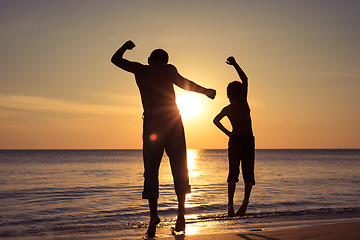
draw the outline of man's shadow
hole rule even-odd
[[[185,240],[185,235],[175,235],[174,238],[176,240]]]
[[[263,238],[267,240],[281,240],[277,238],[268,237],[263,235],[250,233],[251,234],[235,234],[245,240],[254,240],[254,239],[250,237],[253,236]]]
[[[250,233],[248,234],[234,234],[237,236],[243,239],[244,240],[253,240],[255,239],[250,236],[252,236],[265,239],[266,240],[281,240],[277,238],[268,237],[263,235]],[[186,240],[186,235],[175,235],[174,238],[174,240]]]

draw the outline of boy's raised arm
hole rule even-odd
[[[130,40],[126,42],[114,53],[114,54],[111,59],[111,62],[118,67],[126,71],[134,73],[139,65],[139,63],[129,61],[129,60],[123,58],[124,53],[128,50],[132,50],[135,46],[135,44]]]
[[[248,87],[248,79],[246,75],[242,69],[241,68],[236,61],[234,57],[230,56],[229,58],[228,56],[226,63],[230,65],[234,66],[234,67],[238,74],[242,82],[244,91],[244,95],[242,95],[246,98],[247,97]]]

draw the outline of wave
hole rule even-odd
[[[132,214],[122,214],[116,211],[110,211],[97,215],[85,216],[81,219],[59,219],[53,218],[35,219],[31,219],[7,223],[3,218],[0,222],[0,237],[14,237],[34,235],[43,235],[50,232],[59,235],[79,233],[95,233],[107,231],[134,229],[143,229],[147,228],[148,224],[147,212],[140,212]],[[310,209],[298,211],[266,211],[254,213],[249,212],[246,216],[239,218],[230,218],[224,213],[220,213],[214,214],[214,209],[224,210],[224,205],[215,205],[210,206],[199,206],[188,210],[186,217],[187,224],[203,222],[217,222],[222,225],[236,223],[247,224],[288,221],[313,220],[351,218],[358,218],[360,215],[360,207],[346,208],[324,208]],[[174,224],[176,209],[168,209],[159,211],[162,221],[159,227],[165,227]],[[126,221],[121,221],[121,219],[129,219]],[[201,212],[203,214],[193,214]]]

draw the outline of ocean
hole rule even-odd
[[[100,234],[111,239],[143,239],[149,222],[148,201],[141,199],[143,180],[142,150],[0,150],[0,238],[9,239],[74,239],[91,239]],[[257,149],[255,169],[256,181],[250,200],[246,216],[239,218],[227,218],[227,173],[228,169],[227,150],[204,150],[188,149],[188,164],[192,193],[187,195],[186,206],[187,234],[214,232],[224,230],[252,229],[301,224],[311,221],[346,221],[360,218],[360,149],[335,149],[267,150]],[[162,221],[158,227],[157,236],[169,236],[171,227],[176,219],[177,202],[173,187],[173,183],[168,157],[164,155],[160,169],[160,184],[159,215]],[[235,207],[239,208],[243,197],[243,183],[241,177],[235,195]]]

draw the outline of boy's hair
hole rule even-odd
[[[242,83],[238,81],[234,81],[230,83],[229,83],[227,87],[227,94],[228,98],[237,99],[241,96],[242,90]]]
[[[165,50],[161,49],[156,49],[151,53],[149,58],[153,61],[160,63],[167,64],[168,62],[169,57],[167,52]]]

